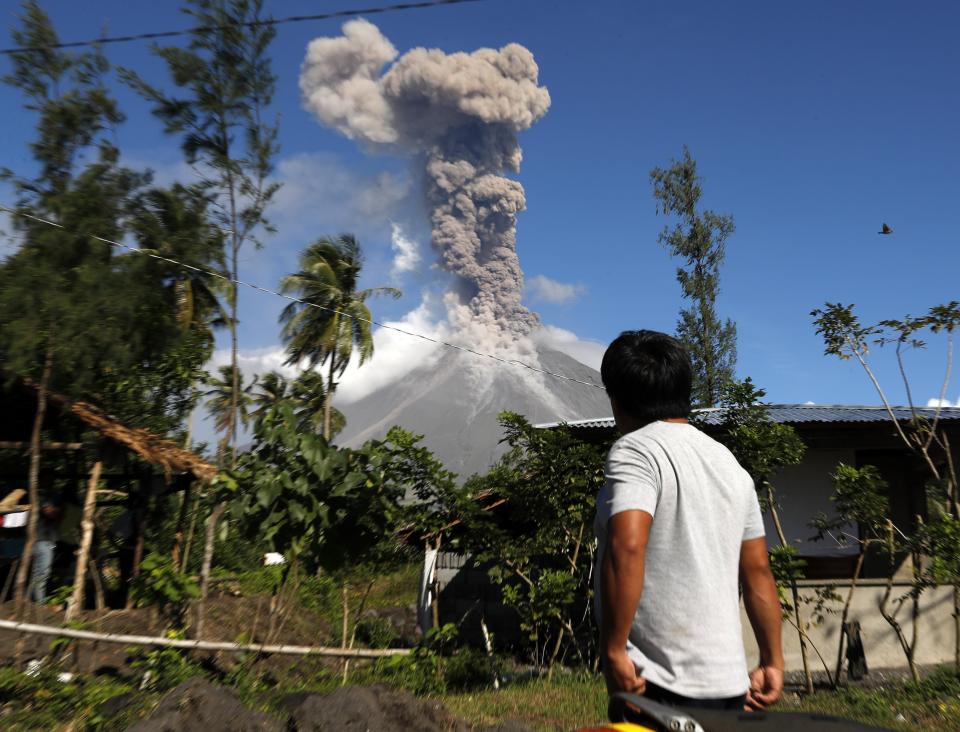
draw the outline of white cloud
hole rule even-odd
[[[810,401],[808,400],[803,403],[804,406],[814,406],[815,404],[815,402],[814,401]]]
[[[356,358],[352,358],[338,384],[335,403],[348,403],[356,401],[384,386],[401,378],[416,367],[432,365],[439,356],[441,347],[432,342],[380,326],[374,332],[374,356],[359,368]],[[450,331],[443,314],[443,309],[426,292],[419,306],[398,320],[386,322],[385,325],[437,339],[447,339]],[[286,351],[279,345],[244,351],[238,353],[238,361],[246,383],[258,375],[275,370],[289,378],[295,378],[303,369],[297,366],[285,366]],[[221,349],[216,351],[207,366],[208,371],[214,372],[221,366],[230,363],[230,349]]]
[[[565,353],[576,360],[599,371],[602,359],[606,349],[606,345],[597,341],[582,339],[571,331],[554,326],[543,324],[534,334],[533,338],[538,345]]]
[[[526,289],[534,299],[553,304],[565,304],[578,298],[586,292],[586,287],[579,284],[571,284],[559,282],[543,275],[536,275],[526,281]]]
[[[255,377],[271,371],[277,371],[289,378],[295,377],[302,369],[285,365],[286,355],[285,349],[279,345],[250,350],[241,350],[238,354],[238,364],[243,375],[244,383],[249,383]],[[231,353],[229,349],[217,349],[205,368],[214,375],[220,367],[231,363]]]
[[[413,239],[406,236],[401,226],[396,223],[391,223],[391,246],[394,252],[394,257],[390,275],[396,280],[401,274],[415,270],[421,261],[421,257],[418,243]]]
[[[322,234],[334,234],[347,231],[360,235],[381,234],[389,230],[391,219],[398,218],[405,206],[413,185],[409,177],[385,171],[369,175],[359,173],[347,166],[338,156],[327,153],[299,153],[282,158],[277,162],[273,179],[281,185],[267,210],[267,216],[283,237],[314,238]],[[153,170],[153,186],[169,186],[176,182],[187,185],[199,182],[208,171],[204,165],[191,166],[179,158],[173,158],[165,151],[164,158],[148,152],[124,156],[123,163],[129,167]]]
[[[952,402],[948,399],[930,398],[927,402],[926,407],[934,408],[938,406],[948,408],[960,408],[960,399]]]
[[[378,328],[373,335],[375,348],[373,357],[360,368],[352,358],[337,389],[336,402],[349,403],[357,401],[380,388],[400,379],[415,368],[433,365],[440,356],[443,347],[429,341],[386,328]],[[449,328],[442,305],[425,292],[419,306],[399,320],[384,324],[433,338],[445,340],[449,338]]]

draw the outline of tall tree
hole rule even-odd
[[[219,377],[209,376],[206,382],[210,388],[204,394],[207,399],[206,408],[214,419],[214,429],[223,436],[218,444],[218,452],[221,457],[226,453],[231,440],[233,411],[235,404],[239,411],[239,421],[246,427],[249,423],[251,418],[249,407],[253,401],[252,393],[256,380],[244,385],[241,374],[240,393],[235,393],[232,369],[230,365],[224,365],[219,368]]]
[[[31,440],[28,488],[31,505],[37,506],[41,437],[48,390],[55,387],[77,396],[92,393],[100,376],[137,360],[137,342],[128,340],[127,333],[138,326],[125,296],[128,285],[109,245],[89,237],[89,232],[113,239],[121,235],[126,197],[143,183],[143,177],[118,166],[112,131],[124,118],[103,80],[109,65],[98,49],[72,53],[54,47],[59,39],[47,15],[35,1],[25,3],[12,37],[15,45],[27,49],[10,54],[12,70],[2,81],[21,92],[25,108],[37,115],[36,135],[29,148],[38,168],[30,179],[5,172],[16,188],[18,214],[12,222],[25,241],[17,252],[5,261],[0,275],[0,359],[7,370],[38,381],[38,400]],[[36,535],[38,511],[31,511],[22,561],[16,577],[16,595],[20,612],[26,597],[26,581]],[[57,222],[57,227],[26,216]]]
[[[733,377],[736,360],[736,327],[730,319],[721,321],[716,311],[716,299],[719,292],[719,269],[724,259],[726,242],[736,228],[732,216],[718,214],[709,210],[700,210],[699,203],[702,194],[701,179],[697,173],[696,162],[685,146],[682,159],[672,161],[669,168],[654,168],[650,174],[658,214],[676,217],[679,221],[673,228],[665,227],[658,240],[685,263],[676,270],[684,297],[691,305],[681,310],[677,328],[678,336],[690,353],[694,369],[693,397],[696,406],[713,408],[718,402],[723,388]]]
[[[365,302],[371,295],[384,294],[399,297],[401,292],[395,288],[383,287],[357,290],[358,282],[363,263],[360,245],[351,233],[334,237],[323,237],[307,247],[300,259],[299,270],[283,279],[281,289],[284,294],[293,295],[304,302],[291,302],[281,314],[282,336],[287,348],[287,364],[306,363],[310,370],[324,363],[327,372],[326,395],[324,406],[323,436],[328,440],[332,435],[332,399],[339,379],[357,348],[359,366],[372,356],[374,348],[371,329],[371,314]]]
[[[213,219],[227,234],[226,272],[232,280],[238,279],[239,253],[248,242],[260,246],[256,232],[270,228],[264,213],[278,186],[269,179],[277,149],[277,123],[264,120],[277,82],[267,52],[276,30],[264,21],[262,0],[189,0],[184,11],[194,22],[188,47],[154,47],[155,51],[164,61],[178,90],[173,96],[146,82],[131,70],[122,71],[123,78],[153,105],[154,114],[163,121],[167,133],[181,136],[183,152],[190,165],[196,165],[204,185],[214,198]],[[241,378],[238,363],[238,296],[236,285],[230,284],[226,298],[230,312],[232,400],[230,404],[228,440],[235,463],[240,409]]]

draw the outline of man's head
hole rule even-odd
[[[655,331],[625,331],[611,343],[604,355],[601,367],[601,377],[611,401],[618,426],[623,432],[625,426],[634,429],[656,420],[687,417],[690,410],[692,371],[690,359],[686,349],[674,337]]]

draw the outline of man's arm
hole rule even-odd
[[[645,681],[637,675],[635,667],[626,652],[626,644],[643,589],[645,552],[653,517],[644,510],[628,510],[611,516],[607,526],[607,539],[601,571],[601,592],[600,647],[608,690],[611,694],[618,691],[643,693]]]
[[[740,561],[740,579],[743,589],[743,601],[759,647],[759,666],[750,673],[751,687],[747,695],[747,709],[761,709],[774,703],[779,699],[783,686],[784,661],[781,642],[782,613],[775,582],[771,571],[765,537],[760,537],[742,542]]]

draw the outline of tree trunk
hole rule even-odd
[[[855,589],[860,575],[866,554],[865,550],[862,547],[858,556],[847,597],[842,612],[840,624],[841,629],[837,655],[837,659],[834,676],[834,687],[838,686],[840,682],[844,650],[844,645],[845,635],[844,630]]]
[[[329,355],[330,361],[327,383],[327,388],[324,403],[324,421],[323,436],[328,442],[331,437],[331,423],[332,401],[334,389],[334,375],[336,356],[336,349],[333,349]]]
[[[70,621],[83,609],[85,598],[85,587],[86,573],[94,530],[94,515],[96,508],[96,495],[103,465],[102,460],[98,458],[91,471],[83,509],[81,524],[81,542],[76,552],[76,565],[73,590],[65,615],[65,621]]]
[[[213,557],[217,522],[225,509],[225,504],[219,504],[212,511],[206,522],[204,553],[201,571],[201,594],[197,609],[196,639],[202,639],[204,630],[206,603],[209,589],[209,583]]]
[[[184,539],[184,528],[186,523],[191,497],[191,490],[194,482],[190,481],[186,486],[182,494],[182,499],[175,531],[174,542],[172,550],[172,557],[173,567],[177,568],[181,566],[181,557]]]
[[[799,604],[799,596],[798,587],[796,581],[791,581],[791,589],[794,608],[795,620],[798,632],[806,691],[809,694],[813,694],[814,690],[812,675],[810,670],[809,663],[806,639],[806,634],[803,628]]]
[[[236,284],[231,283],[232,293],[230,331],[231,335],[231,350],[232,382],[230,428],[231,469],[236,467],[236,449],[239,414],[239,399],[240,379],[238,361],[237,307],[238,289]],[[233,253],[233,278],[236,280],[237,256],[235,247]]]
[[[353,649],[356,638],[357,630],[365,608],[367,600],[376,580],[370,579],[368,583],[360,603],[357,610],[355,623],[350,635],[350,639],[347,648],[349,650]],[[348,680],[350,659],[348,658],[344,660],[343,679],[343,683],[346,684]]]
[[[812,675],[809,665],[806,634],[803,628],[799,605],[799,594],[796,580],[791,580],[791,590],[794,607],[796,626],[798,633],[806,690],[808,694],[812,694],[814,690]],[[785,547],[789,545],[785,535],[776,505],[773,487],[767,484],[767,497],[769,508],[781,545]]]
[[[913,681],[917,683],[920,679],[918,670],[914,660],[914,648],[907,639],[900,624],[894,615],[888,612],[888,604],[892,591],[896,566],[893,535],[894,531],[892,520],[887,520],[887,552],[889,556],[889,569],[886,581],[885,591],[878,608],[882,616],[894,631],[905,655]]]
[[[953,600],[953,612],[954,634],[955,645],[954,650],[954,664],[955,674],[960,675],[960,585],[954,583],[952,592]]]
[[[41,450],[41,433],[47,405],[47,391],[52,371],[53,359],[53,345],[48,343],[40,382],[37,393],[37,407],[31,435],[28,492],[30,508],[27,522],[26,539],[17,572],[14,594],[16,599],[15,606],[16,618],[21,619],[27,599],[28,585],[27,581],[32,564],[32,555],[36,538],[40,511],[39,488],[39,470]]]
[[[143,557],[145,541],[145,515],[146,506],[142,504],[137,506],[134,512],[134,547],[130,575],[130,579],[131,583],[138,578],[140,571],[140,567]],[[133,606],[134,599],[128,588],[125,608],[130,610]],[[147,492],[143,485],[141,485],[141,493],[138,498],[146,503],[150,498],[143,499],[143,494]]]
[[[189,560],[192,544],[195,529],[196,519],[200,506],[200,498],[199,493],[194,500],[192,509],[190,511],[190,522],[186,537],[184,550],[180,568],[180,572],[186,572]]]

